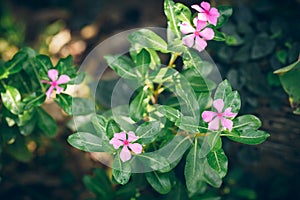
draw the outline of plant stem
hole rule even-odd
[[[159,94],[163,92],[164,91],[164,87],[163,89],[162,86],[164,84],[160,83],[157,87],[156,90],[153,91],[154,95],[153,99],[152,97],[152,102],[153,104],[157,104]],[[168,66],[169,68],[173,68],[174,67],[174,63],[180,54],[175,52],[176,53],[172,53],[171,56]]]

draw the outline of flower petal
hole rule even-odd
[[[134,132],[130,131],[128,133],[128,142],[133,142],[137,140],[138,138],[135,134]]]
[[[141,153],[143,148],[141,144],[137,143],[133,143],[132,145],[130,142],[129,147],[135,154],[140,154]]]
[[[209,13],[211,17],[212,16],[215,16],[217,19],[220,15],[220,12],[219,14],[218,9],[215,8],[211,8]]]
[[[199,31],[200,31],[205,28],[207,24],[206,21],[202,21],[197,18],[196,30]]]
[[[218,130],[219,128],[219,121],[220,121],[218,117],[214,118],[208,125],[208,129],[211,130]]]
[[[56,88],[56,94],[60,94],[64,89],[62,87],[58,86],[54,87]]]
[[[218,113],[222,113],[222,112],[224,105],[224,101],[222,99],[218,99],[213,102],[213,106],[217,109]]]
[[[195,4],[196,5],[192,5],[191,8],[192,8],[199,12],[204,12],[204,11],[200,6]]]
[[[200,4],[202,8],[206,10],[207,11],[211,10],[210,9],[210,4],[207,2],[203,2],[205,1],[201,2],[201,4]]]
[[[198,18],[197,16],[198,20],[203,21],[205,21],[206,23],[207,19],[207,15],[204,13],[198,13]]]
[[[215,27],[217,23],[217,18],[219,18],[213,15],[209,15],[207,16],[207,20],[211,25],[212,23]]]
[[[113,137],[122,141],[125,141],[126,139],[126,132],[121,132],[119,133],[115,133]]]
[[[187,22],[182,22],[184,23],[180,24],[180,30],[183,34],[187,34],[195,32],[195,29]]]
[[[125,162],[131,159],[131,154],[128,148],[126,147],[128,146],[123,146],[123,147],[120,153],[120,157],[123,162]]]
[[[221,118],[221,122],[222,126],[226,128],[230,131],[231,131],[233,126],[233,122],[230,120],[225,118]]]
[[[52,81],[56,81],[58,76],[58,71],[56,69],[52,69],[48,71],[48,76]]]
[[[54,88],[53,86],[49,86],[51,87],[47,90],[46,94],[47,98],[50,98]]]
[[[214,37],[214,31],[210,28],[207,28],[203,29],[200,33],[200,34],[204,39],[208,40],[212,40]]]
[[[231,111],[231,107],[227,108],[226,108],[223,114],[223,116],[228,117],[234,117],[238,114],[236,113],[232,113]]]
[[[182,38],[184,44],[189,47],[192,47],[194,43],[194,38],[195,38],[194,34],[189,34],[191,35],[188,35],[184,37],[183,36],[183,40]]]
[[[216,116],[218,114],[216,112],[210,111],[205,111],[202,113],[202,117],[203,121],[208,122],[212,121],[212,118]]]
[[[207,44],[207,42],[201,38],[200,37],[196,37],[195,43],[195,47],[194,45],[195,49],[196,49],[200,52],[204,50],[206,48]]]
[[[109,143],[112,144],[115,149],[119,149],[119,147],[123,145],[123,142],[118,139],[114,137],[114,138],[111,139]]]
[[[70,81],[70,77],[66,75],[61,75],[56,82],[58,83],[56,84],[64,84]]]

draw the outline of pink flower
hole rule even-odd
[[[191,7],[199,12],[198,15],[198,19],[202,21],[207,21],[212,24],[216,26],[217,22],[217,19],[220,15],[217,9],[215,8],[211,8],[209,3],[202,1],[199,7],[199,5],[192,5]]]
[[[224,117],[231,118],[232,118],[236,116],[237,114],[231,112],[231,107],[226,108],[224,112],[222,112],[224,105],[224,103],[222,99],[218,99],[213,102],[214,109],[215,107],[217,111],[218,112],[209,111],[205,111],[202,113],[202,117],[205,122],[209,122],[208,127],[209,130],[219,130],[220,122],[221,121],[222,126],[230,131],[231,131],[233,126],[233,122],[229,119],[227,119]]]
[[[184,37],[183,38],[183,42],[186,46],[191,47],[193,47],[199,51],[201,51],[205,49],[207,45],[207,44],[206,40],[210,40],[214,38],[214,31],[210,28],[206,28],[207,23],[205,21],[201,21],[196,18],[193,20],[194,26],[195,24],[196,29],[191,25],[187,22],[183,22],[180,26],[180,29],[183,34],[188,35]]]
[[[70,77],[66,75],[60,75],[62,76],[58,77],[58,71],[56,69],[52,69],[48,71],[48,77],[49,77],[51,81],[43,80],[40,82],[46,83],[51,85],[49,89],[48,89],[46,93],[48,99],[49,98],[50,98],[52,93],[55,88],[56,90],[56,94],[58,94],[62,92],[63,90],[63,88],[57,85],[62,84],[64,84],[70,81]]]
[[[129,131],[127,135],[128,135],[128,138],[126,140],[126,134],[125,132],[115,133],[113,138],[111,139],[109,143],[112,144],[115,149],[119,149],[122,145],[123,147],[120,153],[120,157],[123,162],[125,162],[131,159],[131,153],[128,148],[129,147],[131,151],[132,151],[136,154],[140,154],[142,151],[142,145],[137,143],[132,143],[135,142],[138,138],[133,131]]]

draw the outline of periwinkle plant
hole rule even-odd
[[[168,29],[167,42],[150,29],[142,29],[129,34],[128,39],[131,44],[130,55],[109,55],[105,56],[107,63],[118,75],[132,84],[140,86],[130,101],[128,105],[113,107],[112,111],[94,115],[91,119],[95,132],[87,132],[81,131],[69,136],[68,142],[76,148],[90,152],[106,152],[112,155],[112,176],[116,182],[123,185],[128,183],[132,174],[137,173],[145,173],[146,180],[159,194],[167,194],[172,190],[172,186],[179,184],[181,176],[174,173],[176,166],[184,166],[183,170],[185,187],[190,198],[206,192],[207,185],[218,188],[222,183],[222,178],[226,175],[228,168],[228,160],[222,147],[222,137],[226,137],[233,141],[248,144],[259,144],[265,141],[269,134],[259,129],[261,125],[261,121],[253,115],[246,115],[238,116],[241,105],[240,97],[237,91],[233,91],[229,82],[225,80],[218,84],[209,78],[212,69],[211,65],[199,56],[199,52],[203,51],[208,44],[208,40],[224,41],[227,36],[218,30],[228,19],[232,13],[232,8],[225,6],[215,8],[211,7],[209,3],[205,2],[192,6],[194,13],[187,7],[180,3],[175,3],[171,0],[164,0],[164,11],[167,18]],[[161,65],[161,54],[170,55],[170,59],[166,66]],[[175,61],[181,56],[184,66],[178,68],[179,62]]]

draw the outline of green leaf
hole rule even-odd
[[[11,86],[7,85],[5,87],[5,92],[1,93],[1,97],[3,104],[10,112],[14,114],[18,114],[22,112],[20,104],[21,102],[21,95],[19,91],[15,88]]]
[[[151,80],[156,83],[173,82],[173,80],[177,77],[179,73],[176,71],[167,67],[164,67],[154,72],[149,75],[149,80]]]
[[[222,178],[226,175],[228,168],[228,160],[226,155],[222,148],[220,148],[220,149],[216,151],[212,151],[207,155],[207,159],[208,163],[211,167],[211,168],[215,170],[220,177]]]
[[[177,18],[178,19],[182,22],[190,22],[191,20],[191,14],[192,16],[190,9],[186,6],[181,3],[176,3],[174,7],[174,11]]]
[[[114,159],[112,166],[112,174],[114,178],[118,183],[122,185],[126,184],[129,180],[131,175],[131,169],[130,164],[127,160],[127,162],[124,162],[120,159],[119,152]]]
[[[298,60],[290,65],[275,71],[274,73],[278,75],[281,83],[285,91],[289,96],[289,100],[291,105],[294,109],[294,113],[296,114],[300,111],[296,111],[299,110],[300,98],[300,90],[298,86],[298,84],[294,84],[298,82],[300,74],[300,60]]]
[[[168,50],[174,52],[185,52],[187,49],[186,45],[185,47],[182,40],[183,39],[178,38],[176,39],[175,39],[169,42],[168,45]]]
[[[121,130],[118,124],[112,119],[108,121],[106,128],[106,132],[109,139],[110,139],[115,135],[113,134],[117,133],[121,132]]]
[[[215,30],[214,31],[215,34],[213,40],[218,41],[225,41],[226,40],[228,36],[225,35],[225,33]]]
[[[126,56],[114,55],[108,55],[103,57],[105,58],[105,59],[108,64],[117,74],[123,78],[130,79],[138,78],[137,77],[137,75],[132,72],[132,68],[134,67],[134,63]]]
[[[203,171],[203,175],[204,179],[207,183],[213,187],[218,188],[220,187],[222,183],[222,179],[216,171],[211,167],[210,166],[207,161],[206,159],[205,159],[203,167],[204,167]]]
[[[43,109],[38,107],[37,110],[36,108],[38,118],[37,123],[38,127],[48,136],[50,137],[54,137],[57,131],[57,126],[55,120]]]
[[[146,175],[146,179],[151,186],[159,193],[162,194],[166,194],[170,192],[171,188],[171,182],[169,176],[169,174],[165,173],[159,173],[155,171],[144,174]]]
[[[228,80],[225,80],[221,82],[217,88],[214,96],[215,101],[217,99],[223,99],[221,100],[225,101],[227,95],[229,95],[232,91],[232,89],[230,83],[229,84]]]
[[[55,101],[68,115],[72,115],[72,97],[70,95],[61,93],[61,94],[56,95]],[[76,105],[77,107],[77,104]]]
[[[267,132],[259,130],[245,130],[241,132],[233,132],[227,135],[228,138],[234,141],[242,143],[251,145],[255,145],[259,144],[263,142],[270,136]]]
[[[181,129],[189,132],[194,133],[198,131],[198,119],[195,118],[190,116],[182,116],[180,119],[175,122],[175,125]]]
[[[38,96],[33,97],[27,100],[24,107],[24,110],[28,110],[34,107],[37,107],[41,105],[45,102],[46,97],[47,96],[43,93]]]
[[[195,144],[190,150],[186,158],[186,162],[184,172],[187,189],[190,197],[196,194],[197,193],[201,193],[205,191],[206,187],[206,185],[203,179],[202,175],[203,163],[204,159],[199,157],[199,147],[196,140]]]
[[[148,29],[141,29],[139,30],[134,32],[129,35],[128,38],[131,44],[138,44],[143,47],[145,47],[149,49],[151,49],[162,52],[162,53],[166,53],[168,52],[167,47],[167,43],[158,35],[152,31]]]
[[[183,136],[178,134],[167,144],[164,146],[159,150],[160,154],[161,155],[166,158],[169,163],[172,164],[182,158],[182,157],[185,153],[192,143],[192,141],[190,137],[188,136]],[[175,167],[174,165],[173,167]]]
[[[181,34],[178,26],[179,22],[180,21],[176,18],[175,9],[175,5],[173,0],[165,0],[164,3],[164,12],[167,18],[168,22],[168,28],[175,34],[176,38],[181,38]],[[169,38],[167,39],[170,41],[171,38]]]
[[[148,73],[150,62],[151,64],[151,57],[149,52],[143,48],[135,57],[135,61],[137,68],[136,66],[137,71],[136,73],[138,77],[142,80],[144,80],[146,77]]]
[[[155,49],[146,48],[147,51],[149,52],[151,60],[150,65],[149,65],[152,70],[154,70],[161,65],[161,61],[159,56],[157,52],[158,51],[153,50]]]
[[[228,20],[231,15],[232,15],[233,11],[232,7],[228,6],[218,6],[217,8],[220,14],[220,16],[218,18],[216,27],[217,29],[223,26]]]
[[[134,120],[137,121],[139,121],[143,119],[143,115],[146,111],[146,106],[148,105],[149,99],[147,92],[143,88],[138,94],[131,102],[129,108],[130,117]]]
[[[141,168],[141,163],[143,168],[144,166],[144,170],[147,171],[157,170],[161,172],[166,172],[169,170],[163,170],[165,169],[169,169],[169,164],[167,160],[162,156],[158,153],[152,152],[149,153],[139,154],[134,157],[140,162],[137,167]]]
[[[233,120],[233,129],[236,130],[240,131],[247,130],[255,130],[261,127],[262,123],[261,123],[260,119],[253,115],[243,115],[238,117]]]
[[[45,73],[49,72],[47,71],[54,68],[53,67],[50,57],[45,55],[40,55],[36,56],[36,61],[39,67],[39,68],[43,69],[44,73]]]
[[[132,120],[132,119],[129,115],[129,110],[127,105],[121,105],[123,106],[119,106],[112,108],[111,112],[112,112],[113,117],[115,121],[122,130],[127,131],[132,131],[136,129],[136,122]]]
[[[173,122],[175,122],[183,117],[182,113],[178,110],[169,106],[163,105],[160,106],[156,109],[168,119]]]
[[[147,144],[153,142],[156,138],[159,133],[160,129],[160,123],[156,121],[154,122],[145,122],[139,126],[138,127],[136,131],[135,130],[136,136],[140,137],[139,138],[139,141],[143,144]]]
[[[195,92],[196,93],[209,92],[213,90],[216,86],[216,84],[212,81],[208,79],[205,79],[199,76],[198,77],[194,76],[195,77],[191,77],[187,78]]]
[[[26,136],[30,135],[34,130],[36,125],[37,118],[36,120],[35,116],[33,116],[32,119],[25,124],[21,126],[19,126],[20,133],[25,136]]]
[[[201,113],[205,110],[209,108],[212,104],[212,101],[211,94],[207,92],[201,92],[198,97],[198,101],[197,99],[199,105],[200,113]]]
[[[224,102],[224,108],[229,108],[229,107],[231,108],[231,112],[236,113],[238,113],[240,109],[241,105],[241,102],[239,94],[237,91],[232,91],[234,92],[228,93],[230,94],[226,96]]]
[[[105,118],[103,116],[99,115],[94,115],[91,117],[91,121],[98,135],[99,136],[104,139],[107,139],[108,140],[106,133],[106,127],[107,123]]]
[[[21,71],[23,67],[23,63],[24,63],[28,56],[28,55],[21,51],[18,52],[18,53],[14,55],[14,56],[10,61],[6,62],[4,68],[0,70],[0,80],[9,77],[9,75],[15,74]]]
[[[206,157],[209,152],[214,149],[214,148],[217,144],[220,138],[220,132],[208,132],[206,136],[201,138],[198,138],[199,142],[199,144],[198,145],[202,147],[199,150],[199,156],[202,158]]]
[[[64,58],[60,58],[56,66],[56,69],[62,74],[70,74],[67,72],[71,69],[70,68],[73,64],[73,59],[71,55],[68,56]]]
[[[101,152],[105,151],[103,149],[102,142],[103,140],[99,137],[90,133],[84,132],[78,132],[69,136],[67,140],[72,146],[79,149],[83,151],[90,152]]]

